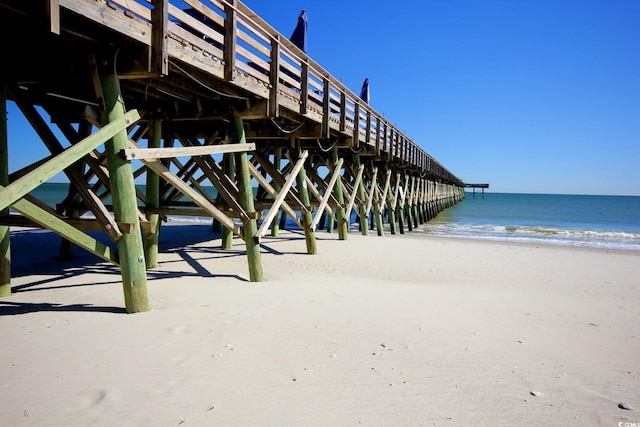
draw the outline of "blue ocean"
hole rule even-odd
[[[432,235],[478,239],[575,246],[610,249],[640,250],[640,197],[628,196],[605,196],[492,193],[485,193],[484,200],[478,192],[474,198],[469,192],[466,198],[460,203],[442,212],[434,219],[422,227],[423,232]]]
[[[628,196],[604,196],[494,193],[487,192],[484,197],[478,192],[475,198],[469,192],[463,201],[441,213],[434,219],[415,230],[429,235],[477,239],[588,247],[607,249],[640,250],[640,197]],[[64,199],[68,190],[68,184],[46,183],[31,193],[53,207]],[[197,223],[209,223],[209,218],[170,217],[170,222]],[[351,231],[357,232],[357,226],[354,213],[351,219]],[[287,221],[287,228],[298,227],[291,221]]]

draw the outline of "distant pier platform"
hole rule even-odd
[[[489,188],[489,184],[488,183],[480,184],[475,184],[465,183],[464,186],[466,188],[472,188],[473,190],[473,198],[475,198],[475,190],[478,188],[482,190],[482,197],[484,200],[484,189],[488,189]]]

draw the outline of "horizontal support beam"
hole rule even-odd
[[[99,232],[105,232],[104,226],[97,219],[85,218],[79,218],[57,217],[61,220],[77,229],[82,231]],[[36,222],[26,217],[18,215],[0,216],[0,225],[5,225],[13,227],[34,227],[41,228],[41,226]],[[155,234],[156,228],[156,222],[142,221],[140,223],[142,232],[145,234]],[[127,224],[121,223],[117,223],[123,233],[131,233]]]
[[[12,205],[12,209],[20,213],[42,227],[46,228],[55,233],[101,258],[119,267],[118,253],[109,247],[101,243],[65,222],[61,219],[30,202],[24,199],[19,199]],[[5,188],[0,185],[0,190]]]
[[[239,237],[244,240],[244,237],[241,228],[237,225],[211,203],[203,196],[187,184],[179,177],[160,162],[154,159],[146,159],[142,162],[153,171],[200,207],[209,213],[209,215],[218,220],[220,223]],[[136,149],[140,148],[131,138],[129,142],[130,147]]]
[[[255,143],[246,143],[244,144],[232,144],[212,145],[184,147],[166,148],[150,148],[128,149],[122,150],[122,155],[124,159],[129,160],[156,159],[164,159],[168,158],[202,156],[217,154],[253,151],[256,149]]]

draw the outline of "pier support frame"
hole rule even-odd
[[[263,282],[263,272],[261,262],[261,258],[260,247],[257,236],[257,224],[253,191],[248,163],[248,153],[245,151],[236,154],[237,165],[238,169],[238,183],[240,199],[240,204],[247,214],[251,215],[250,219],[244,223],[244,227],[243,234],[245,242],[250,278],[251,282]],[[246,140],[242,117],[234,116],[234,121],[237,139],[236,143],[245,144]]]
[[[120,156],[122,150],[129,148],[128,136],[126,131],[121,131],[105,144],[111,183],[114,214],[117,222],[132,224],[132,233],[125,234],[118,242],[119,257],[121,268],[126,312],[131,313],[148,311],[150,309],[147,288],[146,266],[139,219],[137,213],[137,200],[132,167],[131,163]],[[100,76],[100,84],[104,100],[104,110],[102,116],[102,121],[105,125],[123,116],[125,111],[117,77],[113,73],[103,72]]]

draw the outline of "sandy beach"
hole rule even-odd
[[[169,426],[186,425],[371,426],[490,425],[616,425],[640,421],[640,252],[607,251],[436,238],[415,234],[364,237],[352,232],[345,243],[332,234],[317,232],[319,255],[306,255],[303,236],[291,231],[265,241],[262,252],[265,283],[249,283],[242,241],[237,240],[232,251],[222,251],[206,225],[164,228],[161,240],[160,268],[148,273],[152,312],[126,316],[118,270],[78,250],[75,262],[54,261],[59,239],[48,233],[18,230],[12,239],[14,296],[0,299],[0,326],[2,378],[0,385],[0,424],[10,426],[49,425],[140,425]],[[633,410],[619,409],[621,401]]]

